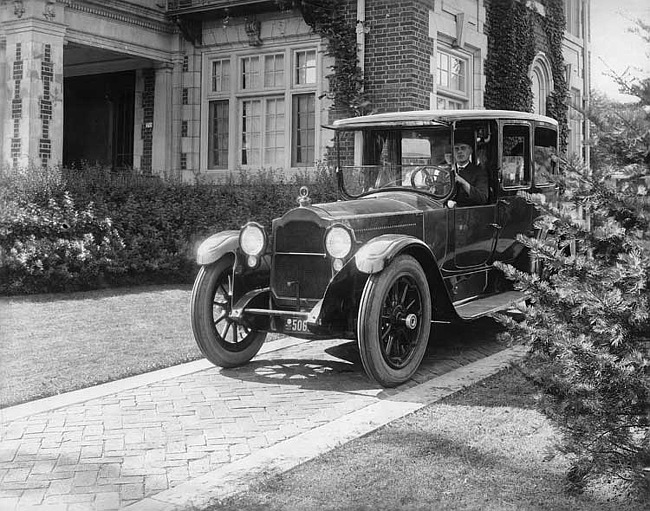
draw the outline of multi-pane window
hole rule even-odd
[[[272,55],[268,55],[264,57],[264,88],[275,88],[284,86],[284,54],[276,54]]]
[[[305,51],[295,51],[295,75],[294,85],[301,85],[316,84],[316,54],[315,50],[307,50]]]
[[[230,90],[230,61],[226,59],[222,60],[218,60],[212,61],[211,78],[211,88],[212,92],[225,92]]]
[[[240,63],[241,69],[240,76],[241,80],[240,85],[241,89],[246,90],[254,90],[260,88],[260,77],[261,73],[260,68],[260,56],[241,57]]]
[[[582,149],[582,124],[583,118],[581,102],[581,91],[575,88],[571,88],[569,94],[570,99],[568,117],[568,126],[569,130],[568,145],[568,149],[569,153],[580,154]]]
[[[293,96],[292,115],[293,126],[292,133],[293,138],[292,143],[292,166],[310,166],[314,164],[315,156],[315,98],[314,94],[300,94]]]
[[[209,101],[209,117],[208,160],[208,168],[227,168],[228,163],[229,121],[229,103],[227,100]]]
[[[312,167],[316,159],[318,75],[318,54],[315,48],[288,48],[280,51],[256,54],[231,55],[226,58],[213,58],[206,62],[210,80],[205,89],[207,109],[207,130],[203,131],[208,140],[208,155],[201,161],[210,169],[222,169],[234,166],[265,168]]]
[[[259,165],[261,161],[261,109],[262,105],[261,100],[245,100],[241,102],[241,124],[240,128],[241,138],[241,163],[244,165]]]
[[[265,164],[276,166],[284,164],[285,134],[285,102],[284,98],[271,98],[266,100],[266,105],[264,133],[264,155],[263,160]]]
[[[467,106],[467,102],[459,101],[442,97],[438,97],[436,100],[436,108],[439,109],[450,109],[448,110],[465,109]]]
[[[438,54],[438,65],[437,82],[438,86],[450,90],[454,92],[467,94],[467,60],[441,51]]]
[[[567,32],[577,37],[582,37],[581,31],[582,25],[582,0],[564,0],[566,27]]]
[[[471,61],[469,57],[465,57],[457,54],[442,50],[437,51],[436,66],[436,108],[441,109],[464,109],[469,107],[469,92],[470,88],[468,75]]]

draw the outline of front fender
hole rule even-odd
[[[208,265],[218,260],[225,255],[229,253],[235,253],[239,247],[239,230],[228,230],[217,233],[211,236],[202,242],[199,246],[197,252],[196,260],[199,265]]]
[[[373,274],[382,271],[390,262],[394,257],[401,253],[408,247],[415,247],[428,253],[435,260],[430,248],[421,240],[412,236],[408,236],[396,234],[386,234],[377,237],[369,241],[357,251],[354,257],[356,266],[360,272],[367,274]]]

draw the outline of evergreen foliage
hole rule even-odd
[[[562,202],[554,206],[540,206],[541,214],[537,221],[539,235],[535,239],[520,237],[536,263],[537,273],[531,276],[504,265],[498,265],[528,297],[524,322],[501,318],[512,328],[513,337],[529,344],[530,352],[523,369],[543,392],[542,408],[564,434],[560,449],[571,456],[572,464],[566,478],[571,489],[582,490],[591,481],[613,476],[626,480],[631,489],[646,497],[650,496],[650,201],[645,187],[632,179],[622,186],[609,178],[614,173],[626,172],[631,178],[648,176],[647,143],[650,135],[649,94],[638,94],[639,102],[624,109],[613,107],[605,101],[595,122],[598,137],[593,151],[597,165],[588,170],[578,159],[565,162],[561,186],[564,191]],[[638,83],[638,91],[647,91],[648,81]]]
[[[542,275],[530,275],[500,264],[505,272],[529,298],[523,323],[506,320],[518,339],[528,343],[531,351],[525,371],[544,393],[543,410],[560,428],[564,434],[561,450],[573,456],[573,464],[568,474],[568,481],[574,489],[582,488],[590,478],[612,474],[633,482],[637,488],[647,487],[646,470],[650,465],[650,362],[648,355],[650,336],[650,242],[648,235],[650,208],[644,197],[612,189],[603,181],[588,177],[584,168],[572,161],[565,170],[579,187],[570,193],[573,201],[589,212],[592,224],[590,229],[575,220],[575,215],[548,207],[536,225],[548,235],[544,238],[521,240],[540,264]]]

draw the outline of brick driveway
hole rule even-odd
[[[28,509],[95,510],[120,509],[187,482],[277,444],[403,392],[408,388],[502,350],[504,346],[496,340],[496,331],[488,329],[481,331],[462,330],[453,334],[453,341],[430,348],[424,363],[412,381],[396,389],[382,389],[368,380],[363,371],[354,344],[346,341],[285,342],[286,347],[261,354],[247,366],[234,370],[211,368],[115,391],[110,394],[48,410],[11,418],[12,409],[0,410],[0,418],[4,417],[0,431],[0,510]]]

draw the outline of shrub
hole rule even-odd
[[[8,174],[13,184],[11,192],[0,197],[6,206],[0,223],[3,234],[0,238],[0,273],[5,284],[0,289],[0,293],[30,293],[156,282],[161,283],[190,282],[197,270],[194,258],[197,244],[210,234],[226,229],[237,229],[249,220],[256,220],[269,227],[272,219],[295,207],[300,185],[310,185],[314,202],[330,201],[336,199],[336,182],[325,167],[319,166],[316,172],[305,173],[288,180],[276,172],[240,173],[216,184],[201,181],[189,184],[170,179],[127,173],[116,173],[98,166],[87,166],[76,169],[61,169],[53,186],[53,171],[35,168],[33,174],[21,171]]]
[[[64,193],[62,200],[50,198],[44,208],[32,202],[22,203],[6,203],[0,214],[0,293],[7,294],[77,290],[97,287],[110,274],[118,274],[122,271],[118,262],[123,245],[121,238],[109,219],[98,217],[91,204],[79,211],[68,193]]]

